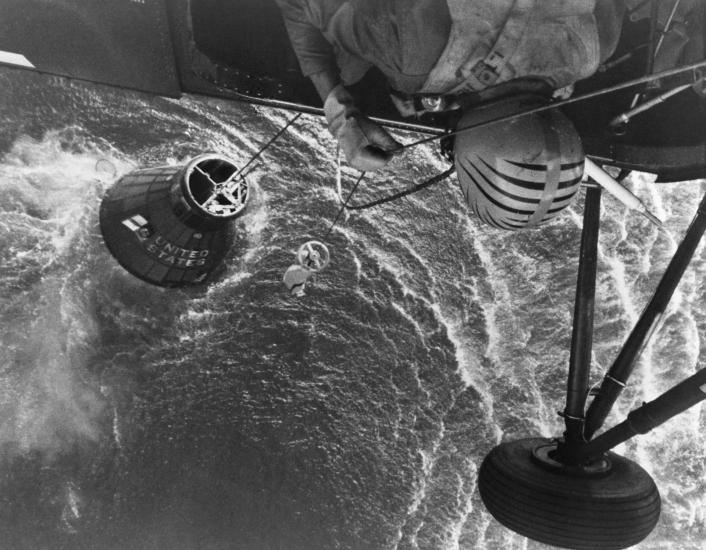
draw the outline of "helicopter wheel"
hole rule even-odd
[[[566,467],[550,458],[557,445],[550,440],[534,438],[505,443],[494,448],[483,461],[479,474],[479,490],[486,508],[503,525],[524,536],[554,546],[578,549],[621,549],[638,543],[650,533],[659,519],[661,502],[657,487],[648,473],[637,464],[614,453],[609,453],[601,463],[586,468]]]

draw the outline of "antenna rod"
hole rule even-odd
[[[585,160],[585,173],[598,184],[608,192],[629,208],[636,211],[645,217],[659,229],[664,230],[661,220],[649,211],[642,201],[630,191],[614,179],[599,166],[588,157]]]

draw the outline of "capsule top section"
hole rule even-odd
[[[234,162],[219,155],[211,154],[206,154],[195,158],[186,166],[181,183],[184,198],[190,206],[208,218],[214,218],[223,220],[234,218],[240,214],[245,208],[249,199],[249,192],[247,182],[238,169]]]

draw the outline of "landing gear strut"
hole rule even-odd
[[[652,298],[604,379],[596,396],[586,410],[586,402],[589,395],[589,373],[592,343],[600,201],[600,189],[589,187],[587,191],[574,316],[566,405],[562,413],[566,429],[562,437],[555,440],[529,439],[503,443],[492,450],[484,460],[479,473],[479,490],[486,507],[499,522],[522,535],[555,546],[583,549],[627,548],[645,538],[658,522],[660,510],[660,496],[654,481],[639,465],[609,451],[637,434],[644,434],[706,398],[706,368],[699,371],[659,397],[631,412],[625,421],[595,437],[623,388],[641,351],[658,324],[706,229],[706,197],[702,200],[696,215],[661,280]]]

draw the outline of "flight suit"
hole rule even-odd
[[[344,84],[354,84],[373,64],[383,72],[394,90],[406,93],[453,93],[463,91],[475,91],[516,78],[543,78],[554,88],[565,86],[593,73],[600,62],[611,54],[617,42],[622,12],[620,0],[431,0],[277,0],[303,72],[307,76],[323,71],[337,73]]]
[[[552,89],[565,87],[592,74],[616,46],[623,13],[622,0],[276,0],[281,9],[290,38],[304,75],[309,76],[324,102],[324,111],[329,127],[350,165],[362,171],[377,170],[386,165],[400,146],[385,130],[360,112],[354,99],[344,86],[358,81],[371,66],[376,66],[386,77],[396,97],[418,94],[444,95],[483,91],[505,83],[529,79]],[[395,104],[404,116],[407,101],[398,100]]]

